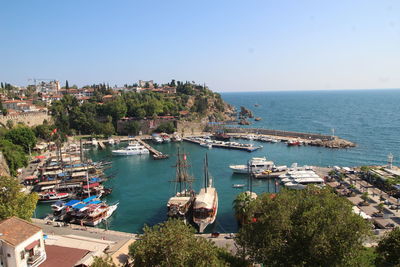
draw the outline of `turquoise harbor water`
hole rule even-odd
[[[350,166],[385,163],[387,155],[391,152],[395,158],[395,164],[399,164],[400,152],[400,90],[370,90],[366,91],[286,92],[240,93],[222,93],[224,100],[238,107],[242,105],[251,109],[256,116],[262,117],[263,121],[255,122],[249,127],[260,127],[287,130],[330,134],[333,127],[336,135],[357,143],[357,148],[341,150],[313,147],[288,147],[282,143],[275,144],[252,142],[264,146],[261,150],[251,153],[234,150],[216,149],[208,149],[189,143],[153,145],[159,150],[170,155],[169,159],[156,161],[148,156],[112,157],[113,166],[105,172],[118,174],[107,182],[107,186],[113,187],[113,193],[106,199],[110,204],[119,201],[119,208],[109,221],[109,228],[129,232],[140,232],[144,224],[153,225],[166,219],[166,203],[170,196],[174,194],[174,184],[170,182],[175,176],[176,151],[178,147],[185,150],[191,163],[191,171],[196,179],[194,189],[198,192],[202,183],[202,169],[205,152],[209,157],[209,169],[218,191],[220,204],[216,223],[207,231],[233,232],[237,229],[232,210],[232,202],[241,189],[232,188],[232,184],[246,183],[246,176],[232,174],[227,165],[234,164],[244,164],[253,156],[266,156],[279,165],[289,165],[294,162],[301,164],[326,166],[331,165]],[[272,191],[276,189],[273,182],[261,180],[254,182],[254,192]],[[94,160],[111,158],[111,149],[105,150],[89,150],[88,155]],[[48,205],[41,205],[37,208],[36,217],[43,217],[49,210]],[[242,139],[243,143],[250,142]],[[253,105],[260,104],[259,108]]]

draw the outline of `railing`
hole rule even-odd
[[[28,257],[27,264],[28,262],[28,265],[33,267],[37,265],[36,264],[40,262],[44,259],[45,255],[45,254],[41,252],[37,252],[35,255]]]

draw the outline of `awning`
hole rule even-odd
[[[32,242],[32,243],[25,247],[25,250],[28,251],[32,249],[41,242],[38,240],[35,241]]]
[[[43,159],[47,158],[43,155],[38,155],[40,156],[35,156],[36,159]]]
[[[93,200],[94,199],[98,197],[95,195],[90,197],[89,197],[81,201],[84,203],[87,203]]]
[[[81,201],[77,200],[71,200],[64,205],[69,206],[73,206]]]
[[[29,176],[25,177],[25,180],[32,180],[37,179],[37,176],[31,175],[33,176]]]
[[[96,187],[100,185],[99,183],[94,183],[87,185],[83,186],[83,189],[87,189]]]

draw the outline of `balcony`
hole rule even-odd
[[[27,264],[31,267],[35,267],[42,263],[46,258],[46,254],[43,252],[40,251],[35,254],[35,255],[28,257]]]

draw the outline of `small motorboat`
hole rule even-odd
[[[39,200],[37,201],[44,202],[54,202],[62,200],[65,200],[69,198],[71,194],[67,193],[66,193],[48,192],[44,193],[40,193],[39,196]]]
[[[233,184],[232,187],[235,188],[242,188],[246,185],[244,184]]]

